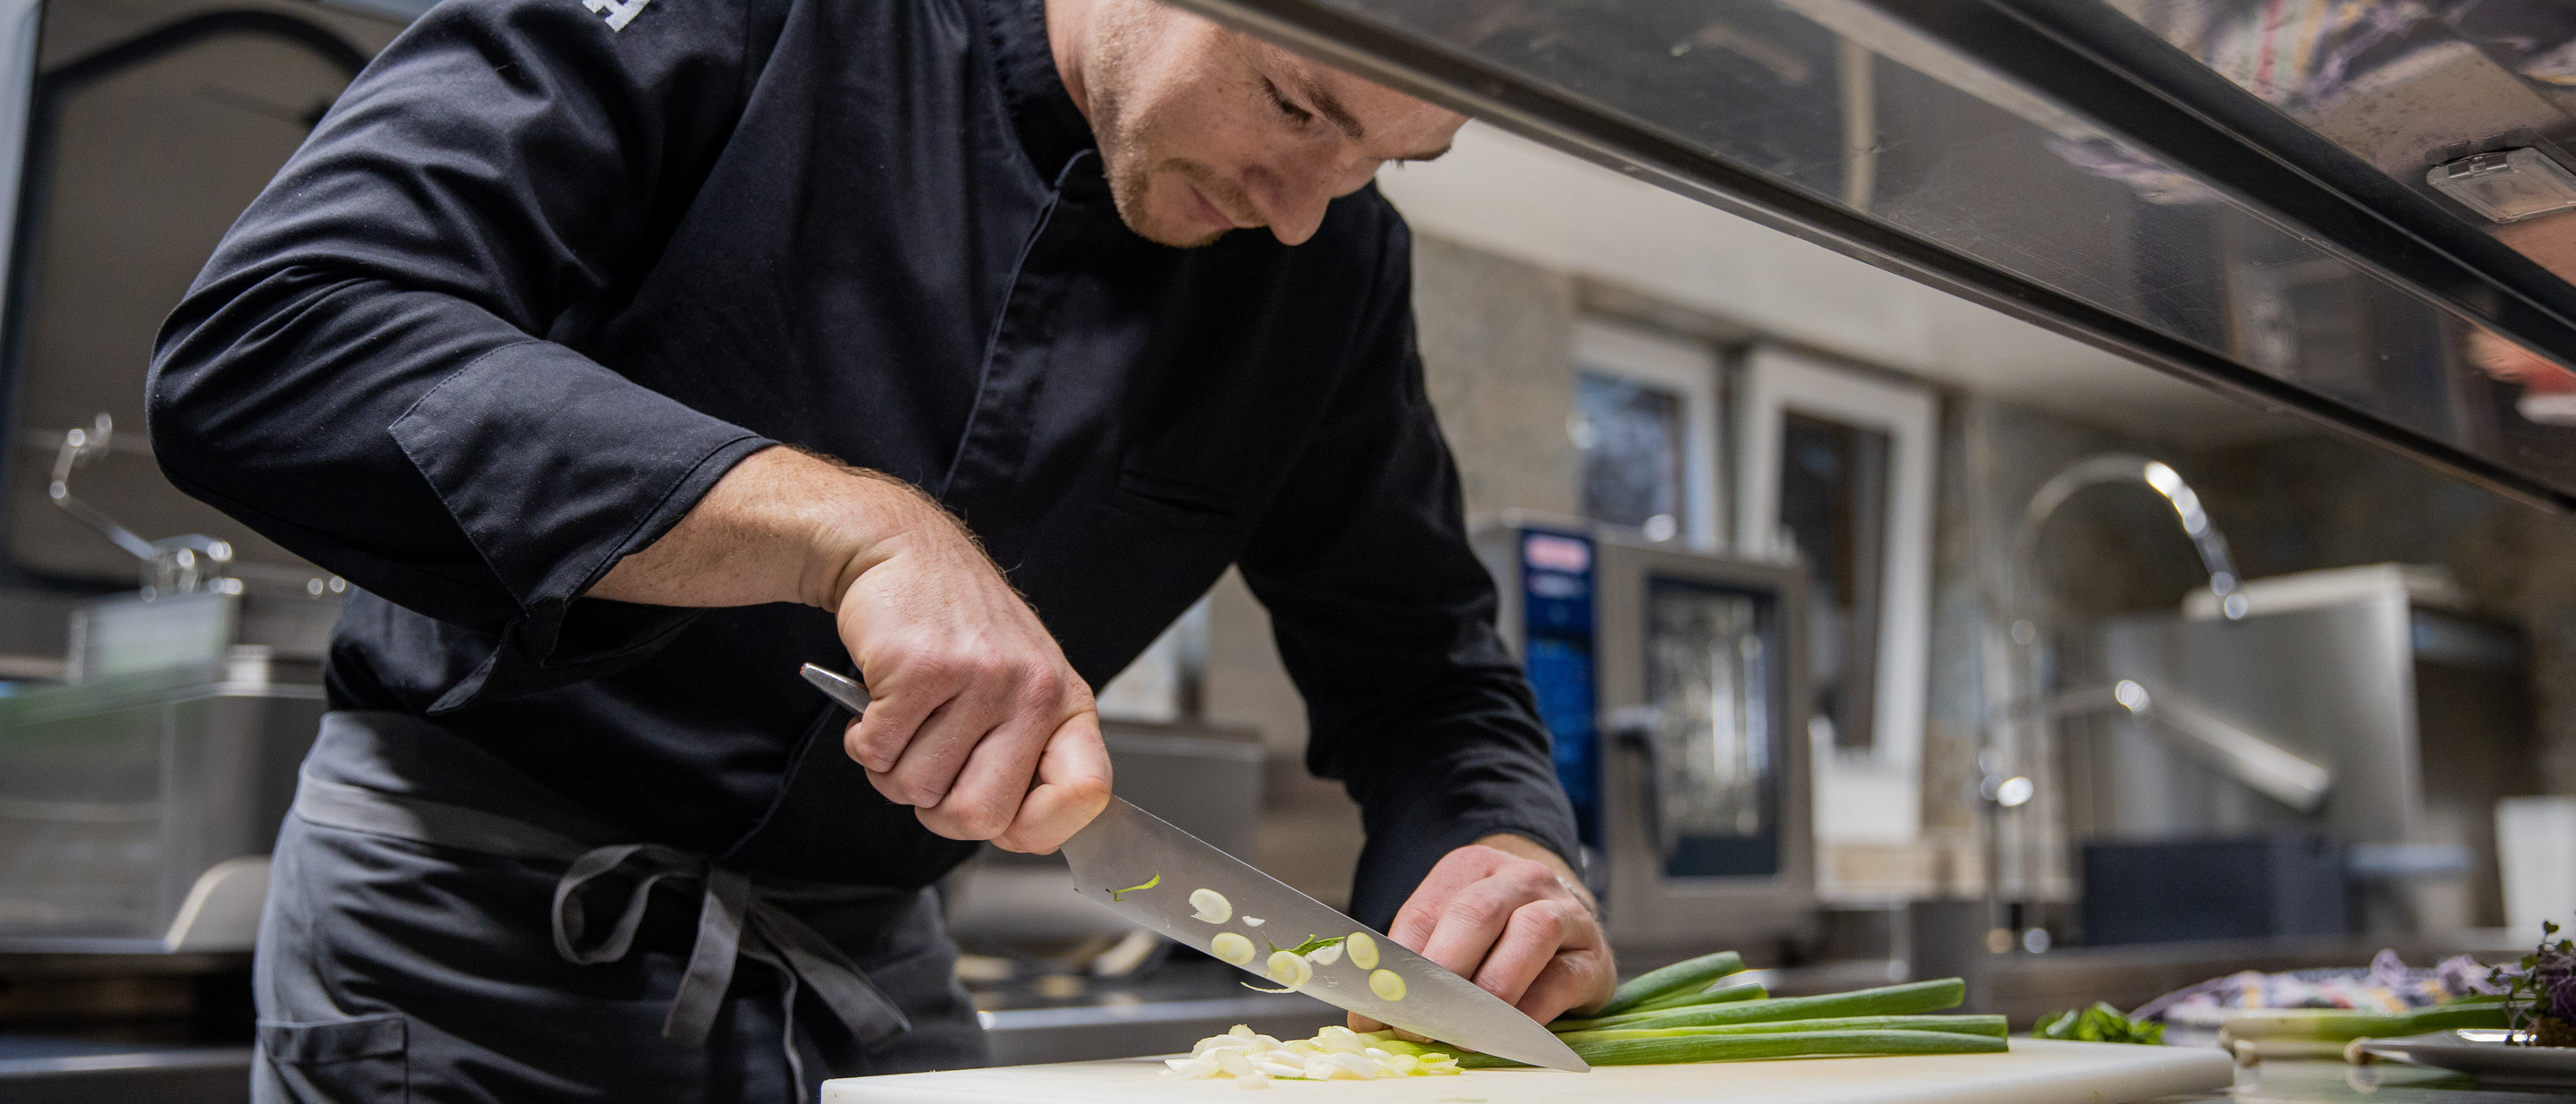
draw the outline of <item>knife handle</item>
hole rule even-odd
[[[800,673],[803,678],[856,717],[863,715],[872,700],[861,682],[808,662],[802,666]]]

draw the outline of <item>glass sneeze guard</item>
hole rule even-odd
[[[2178,46],[2200,40],[2174,30],[2292,7],[2332,12],[2423,7],[2391,3],[2259,4],[2246,0],[1737,0],[1693,5],[1613,0],[1178,0],[1207,14],[1549,144],[2257,403],[2304,414],[2514,496],[2566,510],[2576,503],[2576,329],[2576,290],[2475,213],[2413,178],[2422,168],[2382,149],[2371,160]],[[2484,118],[2441,118],[2387,144],[2433,158],[2500,138]],[[2512,224],[2541,228],[2574,212]],[[2223,68],[2235,54],[2203,51]]]

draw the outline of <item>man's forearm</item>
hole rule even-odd
[[[910,530],[939,515],[939,508],[918,491],[889,477],[854,469],[782,446],[766,449],[741,461],[672,529],[648,548],[623,558],[588,594],[610,600],[678,607],[728,607],[790,601],[833,610],[856,576]]]

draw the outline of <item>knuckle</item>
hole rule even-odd
[[[1561,891],[1554,872],[1544,865],[1533,860],[1515,858],[1502,873],[1514,890],[1531,897],[1550,897]]]
[[[1566,917],[1553,901],[1533,903],[1517,910],[1514,917],[1514,926],[1523,928],[1532,936],[1552,944],[1561,940],[1567,931]]]
[[[927,650],[914,656],[906,666],[906,674],[923,682],[936,686],[954,685],[970,673],[967,666],[973,659],[969,656],[964,656],[945,650]]]
[[[1008,815],[996,813],[987,806],[966,812],[961,818],[962,827],[970,834],[969,839],[989,839],[1003,835],[1011,827],[1011,819]]]
[[[989,817],[979,815],[968,809],[952,809],[944,807],[928,813],[937,817],[941,834],[964,840],[987,840],[999,835],[1008,823],[994,824]]]
[[[994,649],[983,649],[968,661],[971,669],[971,675],[979,686],[990,688],[1006,686],[1018,681],[1018,665]]]
[[[1482,895],[1474,894],[1462,894],[1444,903],[1441,910],[1444,920],[1468,924],[1476,924],[1491,918],[1496,911],[1491,901]]]

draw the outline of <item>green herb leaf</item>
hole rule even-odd
[[[1121,901],[1126,893],[1135,892],[1153,888],[1159,885],[1160,879],[1159,871],[1148,880],[1140,884],[1111,891],[1113,901]]]
[[[2130,1018],[2108,1003],[2098,1002],[2088,1009],[2053,1013],[2042,1017],[2034,1027],[2036,1037],[2093,1042],[2162,1045],[2164,1025],[2153,1021]]]

